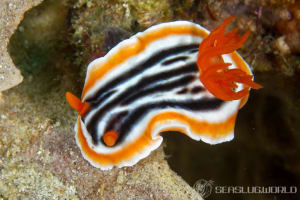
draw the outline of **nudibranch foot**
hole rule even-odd
[[[225,28],[233,18],[232,16],[224,21],[221,25],[211,32],[203,41],[199,46],[199,50],[197,62],[198,67],[200,72],[201,72],[200,79],[204,85],[208,90],[210,92],[218,98],[227,101],[240,99],[247,95],[249,88],[258,89],[262,88],[262,86],[252,81],[253,77],[252,75],[248,75],[247,73],[240,69],[231,69],[227,68],[232,64],[226,64],[221,56],[224,54],[233,53],[236,49],[240,48],[247,39],[250,33],[248,32],[241,36],[237,33],[237,28],[225,34]],[[238,87],[235,83],[239,83],[243,85],[243,89],[239,91],[234,91]]]

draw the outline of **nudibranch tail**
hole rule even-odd
[[[69,105],[74,109],[78,111],[80,116],[83,116],[90,108],[89,104],[85,102],[81,102],[80,99],[71,93],[70,92],[66,92],[66,99]]]
[[[247,95],[249,88],[258,89],[262,88],[262,86],[252,81],[253,77],[240,69],[231,69],[227,68],[232,64],[230,63],[225,63],[221,56],[225,54],[231,53],[242,46],[249,36],[250,33],[248,32],[241,36],[237,33],[237,28],[227,33],[224,33],[226,27],[234,17],[230,17],[224,21],[221,25],[211,32],[203,41],[199,46],[199,50],[197,62],[198,67],[201,74],[200,79],[209,92],[216,96],[218,98],[227,101],[240,99]],[[239,91],[234,91],[238,87],[236,83],[243,84],[243,89]]]

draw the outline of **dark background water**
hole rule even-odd
[[[299,192],[295,194],[225,194],[217,193],[216,186],[242,186],[246,191],[248,187],[262,186],[266,187],[271,186],[285,186],[288,190],[290,186],[296,186],[298,190],[300,189],[300,117],[299,113],[300,97],[298,77],[289,78],[282,74],[257,74],[256,81],[264,86],[262,90],[252,91],[248,102],[239,112],[236,123],[235,134],[234,140],[213,146],[202,142],[198,142],[178,133],[169,133],[164,134],[164,138],[167,144],[165,149],[168,156],[168,161],[171,167],[179,174],[192,186],[198,179],[212,180],[214,188],[211,195],[207,199],[271,199],[300,199]]]

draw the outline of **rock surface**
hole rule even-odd
[[[8,89],[20,83],[23,79],[22,75],[21,75],[19,70],[15,67],[8,53],[7,48],[10,36],[11,36],[17,27],[20,22],[23,18],[25,11],[26,11],[34,6],[38,5],[43,0],[37,0],[33,1],[27,0],[1,0],[0,3],[0,91]]]

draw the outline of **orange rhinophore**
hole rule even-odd
[[[233,30],[225,34],[225,29],[226,27],[234,17],[230,17],[224,21],[221,25],[211,32],[203,41],[199,46],[199,51],[198,56],[197,63],[200,73],[200,79],[203,84],[208,90],[211,93],[218,98],[227,101],[240,99],[247,95],[249,91],[249,88],[258,89],[262,88],[262,86],[252,81],[253,76],[248,74],[241,69],[229,69],[230,63],[225,63],[221,56],[224,54],[228,54],[233,52],[237,49],[241,47],[248,37],[249,35],[249,31],[240,37],[236,29]],[[237,91],[238,87],[237,83],[243,84],[243,88]]]
[[[83,116],[90,108],[89,104],[85,102],[86,103],[81,102],[79,98],[76,97],[76,96],[69,92],[66,92],[66,97],[67,101],[72,108],[78,111],[80,116]]]

